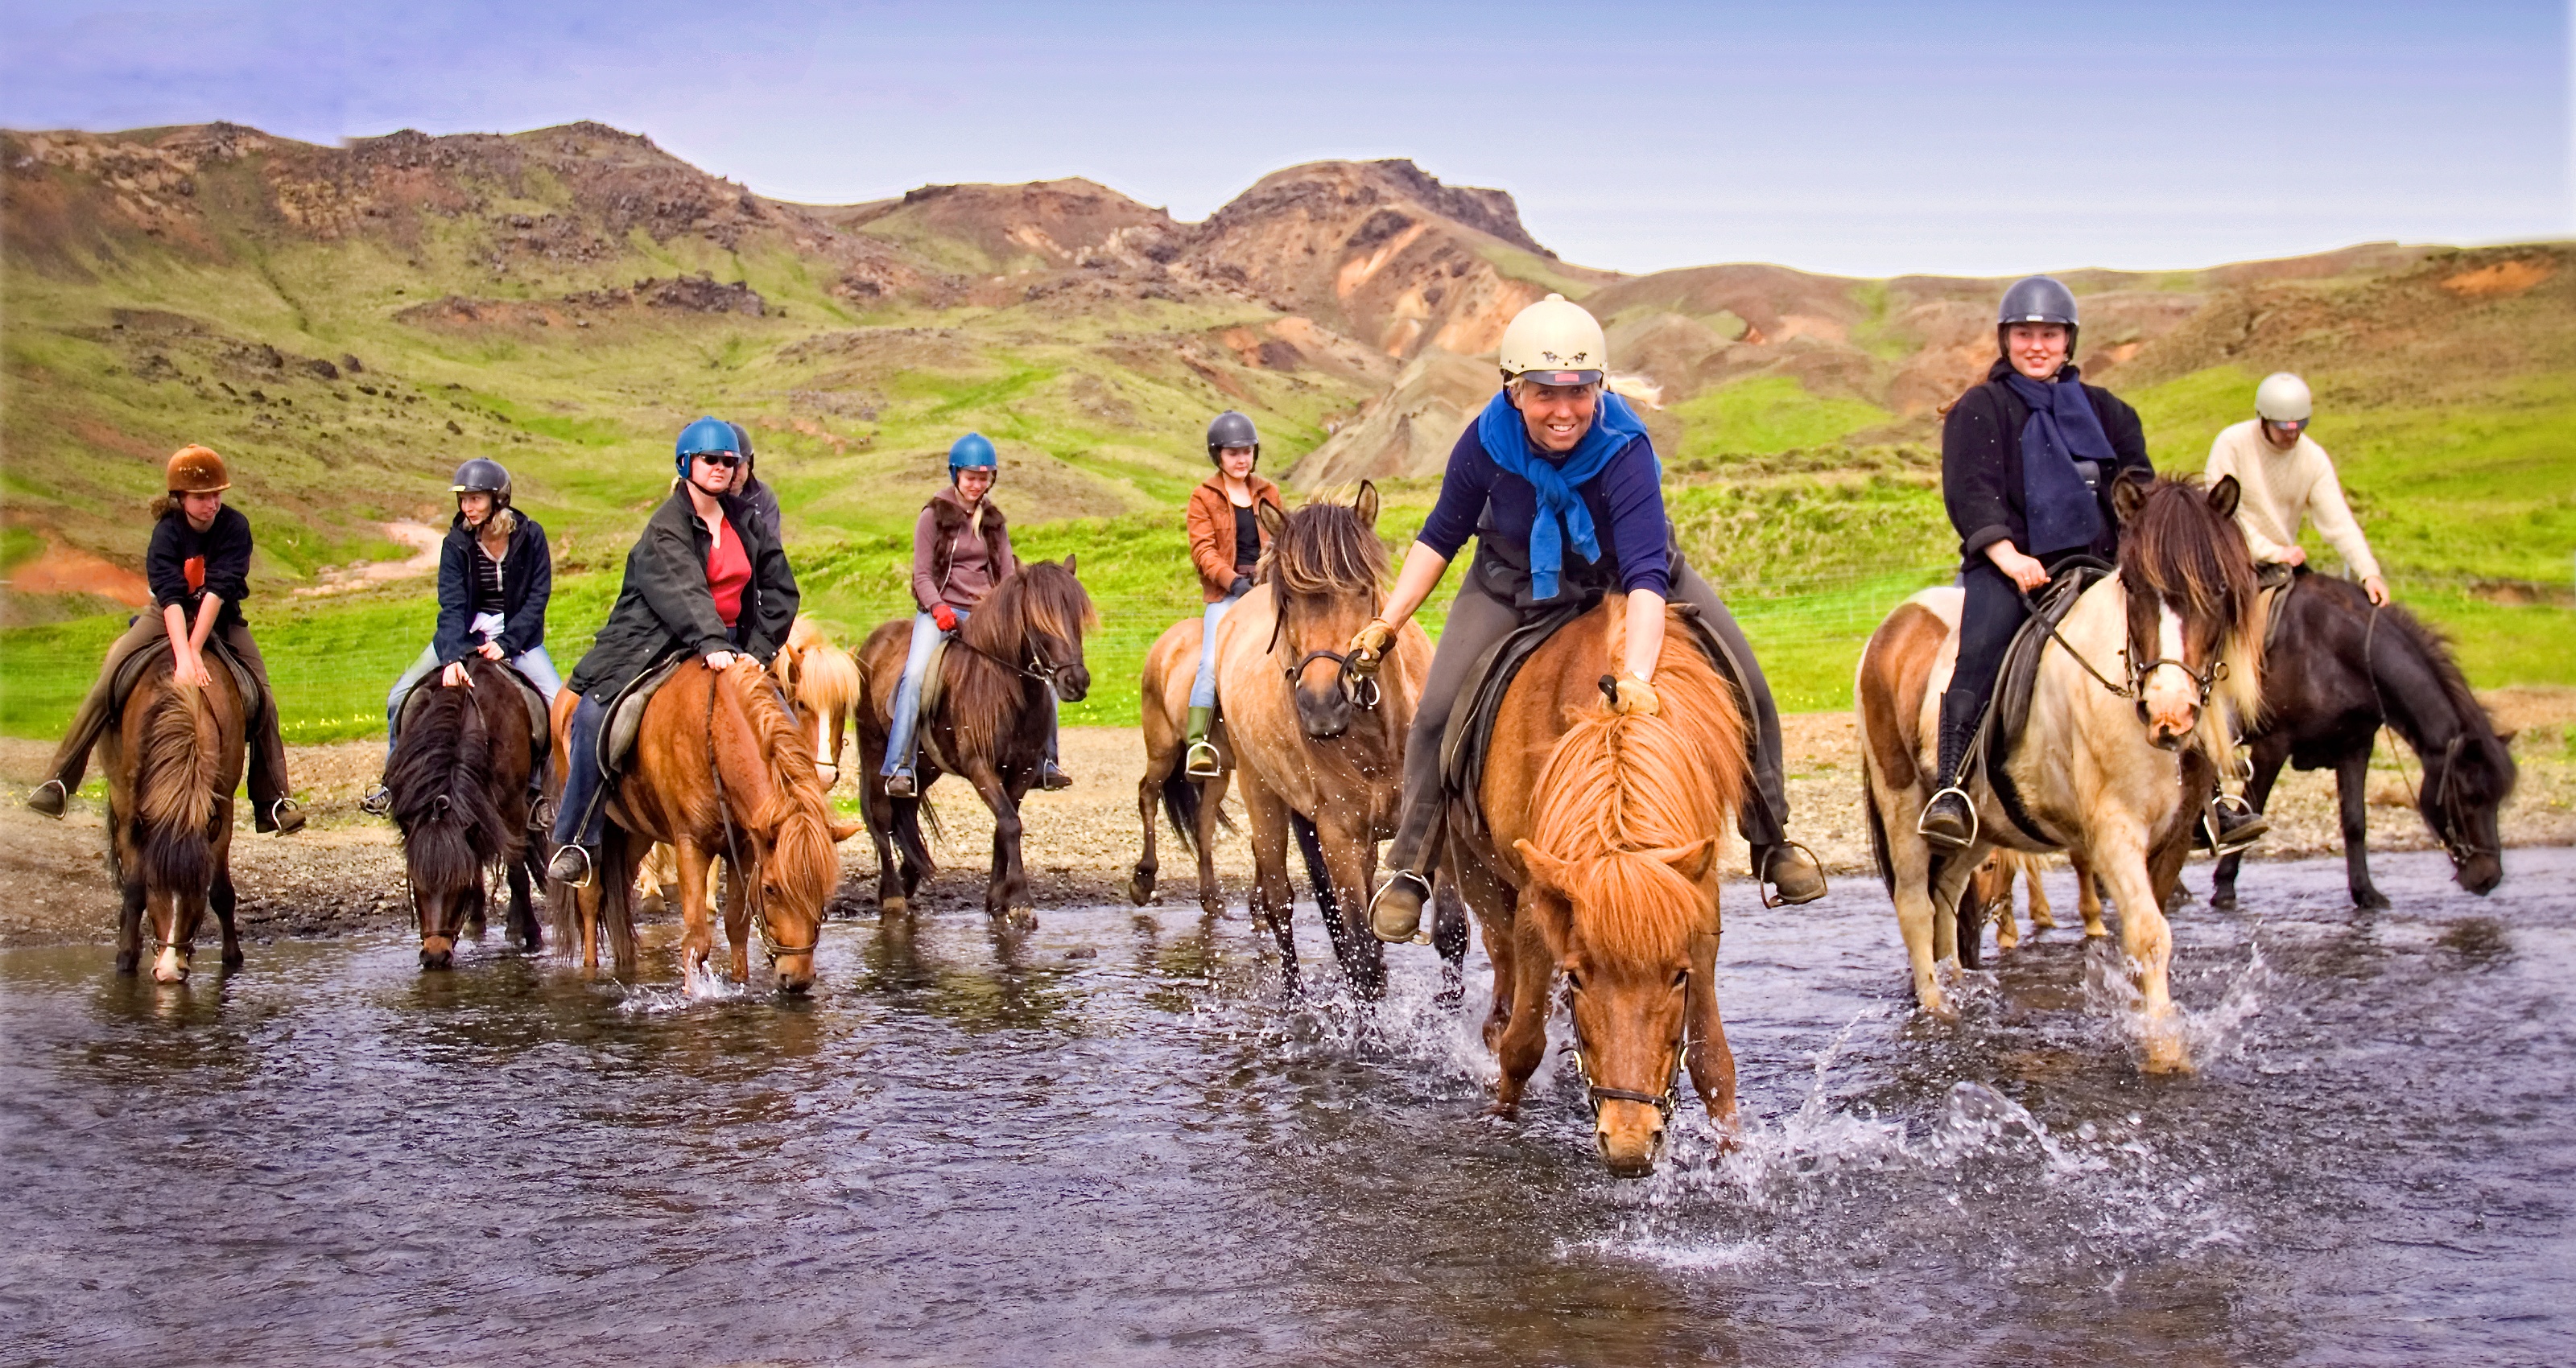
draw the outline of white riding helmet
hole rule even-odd
[[[2310,389],[2299,376],[2285,372],[2272,374],[2261,381],[2256,394],[2255,405],[2259,418],[2276,423],[2305,423],[2312,416],[2313,404]]]
[[[1499,348],[1499,363],[1504,381],[1525,378],[1552,385],[1599,384],[1607,369],[1607,346],[1602,326],[1589,312],[1553,293],[1521,310],[1507,327]]]

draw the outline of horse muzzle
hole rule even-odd
[[[2455,881],[2465,890],[2480,896],[2488,895],[2500,884],[2503,874],[2500,856],[2482,851],[2455,863]]]
[[[809,993],[814,981],[813,957],[810,953],[783,957],[773,962],[777,991],[783,995],[800,996]]]
[[[1650,1104],[1624,1101],[1604,1101],[1594,1130],[1596,1147],[1611,1175],[1622,1180],[1649,1177],[1656,1170],[1667,1144],[1667,1127],[1660,1109]]]
[[[453,938],[445,936],[425,936],[422,942],[419,954],[420,967],[426,971],[444,971],[452,968],[454,944]]]
[[[1091,680],[1086,666],[1077,663],[1062,667],[1053,675],[1052,684],[1058,699],[1064,702],[1080,703],[1087,695]]]
[[[1346,690],[1337,682],[1320,691],[1299,687],[1294,692],[1295,704],[1302,730],[1311,739],[1333,739],[1347,732],[1351,724],[1353,707]]]

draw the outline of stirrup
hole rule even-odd
[[[2200,821],[2202,834],[2213,857],[2222,858],[2249,850],[2270,832],[2268,821],[2241,797],[2220,793],[2205,804]],[[2250,820],[2238,826],[2238,834],[2231,838],[2223,838],[2219,815],[2223,810],[2242,815]]]
[[[388,788],[380,781],[370,792],[363,796],[358,805],[361,811],[372,816],[383,817],[389,815],[392,801],[392,796]]]
[[[1427,937],[1421,927],[1421,909],[1432,899],[1432,890],[1429,880],[1423,875],[1410,870],[1392,870],[1369,901],[1370,932],[1380,940],[1388,943],[1427,942]],[[1413,926],[1400,934],[1392,935],[1379,925],[1381,907],[1388,902],[1390,895],[1403,896],[1398,890],[1400,886],[1416,895],[1413,910]]]
[[[1815,870],[1819,887],[1817,891],[1805,897],[1794,900],[1774,894],[1775,882],[1769,879],[1767,869],[1755,872],[1756,887],[1765,908],[1799,905],[1819,900],[1830,894],[1830,885],[1821,863],[1810,847],[1785,837],[1770,847],[1772,854],[1768,863],[1775,863],[1789,850],[1793,849],[1804,854]]]
[[[1184,770],[1186,777],[1195,780],[1210,780],[1222,776],[1222,759],[1212,742],[1202,739],[1189,743]]]
[[[25,800],[28,806],[42,814],[59,818],[67,807],[70,789],[57,777],[45,781],[29,792]],[[49,811],[38,804],[38,797],[48,788],[56,790],[61,796],[56,807]]]
[[[576,842],[562,844],[549,862],[547,873],[550,878],[556,878],[571,888],[580,889],[591,887],[595,879],[596,871],[595,863],[587,847]],[[561,879],[554,867],[567,851],[579,854],[582,861],[583,871],[579,880]]]
[[[912,770],[905,768],[885,777],[884,789],[889,797],[910,799],[918,797],[918,786],[916,778]]]
[[[272,835],[282,836],[294,834],[303,828],[302,805],[289,797],[281,797],[268,804],[264,811]],[[295,822],[290,826],[287,820],[290,814],[294,814]]]
[[[1040,770],[1040,791],[1063,791],[1071,788],[1074,783],[1072,776],[1053,760],[1042,760]]]
[[[1929,842],[1950,849],[1964,849],[1974,844],[1981,832],[1981,822],[1972,798],[1958,785],[1954,783],[1934,792],[1917,823],[1916,834]],[[1932,807],[1942,796],[1956,794],[1968,813],[1969,831],[1967,838],[1953,845],[1948,837],[1936,835],[1924,828]]]

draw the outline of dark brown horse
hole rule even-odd
[[[2360,588],[2342,580],[2302,572],[2289,592],[2275,600],[2270,642],[2265,651],[2260,722],[2245,738],[2252,748],[2253,773],[2245,793],[2250,805],[2261,811],[2284,764],[2336,772],[2350,896],[2359,908],[2384,908],[2390,904],[2370,880],[2367,858],[2366,789],[2369,761],[2383,720],[2415,751],[2423,764],[2417,809],[2451,858],[2459,886],[2483,896],[2501,881],[2499,813],[2517,778],[2507,736],[2498,733],[2441,639],[2401,607],[2373,608]],[[2212,905],[2233,907],[2240,856],[2222,859],[2214,877]]]
[[[1511,1116],[1546,1051],[1546,1023],[1560,973],[1568,984],[1576,1047],[1594,1116],[1596,1145],[1614,1176],[1641,1177],[1654,1169],[1676,1099],[1675,1073],[1684,1066],[1711,1119],[1731,1131],[1736,1115],[1735,1067],[1720,1018],[1713,971],[1720,935],[1717,833],[1729,829],[1747,788],[1743,720],[1727,686],[1674,613],[1651,681],[1662,703],[1658,715],[1616,715],[1605,708],[1601,685],[1624,657],[1624,596],[1615,595],[1552,637],[1515,675],[1494,726],[1479,797],[1483,823],[1451,814],[1447,863],[1479,921],[1495,974],[1495,996],[1483,1033],[1502,1065],[1494,1113]]]
[[[880,860],[879,903],[882,913],[906,914],[921,879],[937,870],[919,828],[922,801],[939,774],[956,771],[969,781],[995,816],[994,850],[985,899],[987,913],[1024,929],[1036,923],[1022,861],[1019,804],[1039,777],[1052,715],[1047,694],[1075,703],[1087,695],[1089,676],[1083,653],[1083,633],[1098,623],[1097,613],[1076,576],[1073,555],[1061,562],[1024,562],[973,610],[943,654],[938,702],[922,719],[916,735],[925,752],[917,769],[917,798],[890,798],[882,777],[891,713],[912,629],[910,617],[884,623],[870,635],[859,655],[868,694],[858,716],[869,828]]]
[[[178,682],[167,646],[155,648],[126,701],[118,723],[104,734],[103,761],[109,784],[107,822],[111,867],[123,893],[116,968],[121,975],[138,971],[144,918],[149,913],[156,952],[154,978],[168,984],[186,980],[198,924],[210,903],[221,926],[223,967],[238,968],[243,960],[234,922],[235,892],[229,873],[233,794],[244,770],[246,714],[232,673],[211,647],[205,653],[211,682],[201,687]]]
[[[732,979],[748,982],[748,940],[756,921],[781,992],[802,993],[810,987],[825,900],[839,877],[836,844],[860,828],[831,819],[809,735],[778,700],[770,676],[749,657],[720,672],[686,661],[653,697],[644,712],[634,754],[610,804],[598,871],[590,886],[576,889],[551,881],[547,892],[559,948],[569,955],[577,943],[585,965],[598,964],[598,940],[604,931],[619,971],[632,971],[637,960],[632,899],[636,866],[657,840],[675,847],[683,918],[682,967],[692,983],[709,969],[714,947],[709,902],[709,863],[720,855],[729,869],[724,910]],[[568,718],[579,698],[568,688],[556,698],[553,759],[558,775],[568,766]]]
[[[505,869],[511,898],[506,925],[524,949],[536,950],[542,942],[530,897],[532,873],[542,879],[543,850],[530,850],[528,781],[534,763],[532,725],[520,687],[505,666],[477,655],[465,661],[467,685],[446,687],[433,676],[419,684],[417,701],[405,705],[403,722],[386,773],[392,814],[401,832],[424,970],[449,969],[456,939],[481,936],[487,899],[486,870],[497,864]]]

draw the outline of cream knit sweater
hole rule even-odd
[[[2257,420],[2248,420],[2224,429],[2213,444],[2204,477],[2212,485],[2224,475],[2235,475],[2243,491],[2237,515],[2257,563],[2283,561],[2286,548],[2296,545],[2303,518],[2312,517],[2325,541],[2334,548],[2357,576],[2378,577],[2381,570],[2348,506],[2328,454],[2304,434],[2290,451],[2278,451],[2264,439]]]

